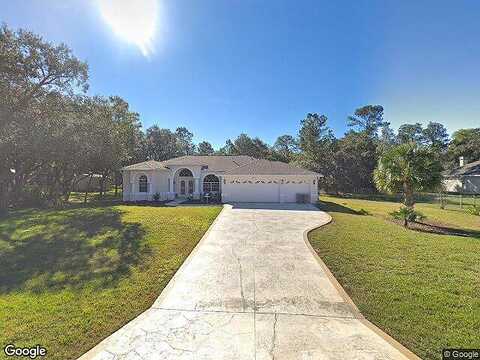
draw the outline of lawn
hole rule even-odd
[[[351,297],[365,317],[424,359],[441,359],[441,349],[450,347],[465,348],[480,348],[480,218],[458,210],[442,210],[435,204],[419,204],[418,208],[427,216],[427,220],[452,227],[471,230],[474,236],[468,237],[423,233],[407,229],[390,221],[388,213],[400,205],[388,202],[326,197],[322,199],[321,208],[332,215],[334,221],[329,225],[311,232],[309,237],[312,245]]]
[[[19,210],[0,220],[0,343],[2,347],[9,342],[18,346],[39,344],[47,348],[47,358],[63,360],[76,358],[150,306],[220,212],[220,207],[192,207],[108,206],[92,205],[85,207],[77,205],[63,210]]]

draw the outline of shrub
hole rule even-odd
[[[160,195],[159,193],[155,193],[153,196],[153,200],[157,202],[160,200]]]
[[[425,217],[422,213],[415,211],[413,207],[402,206],[400,209],[389,214],[393,217],[398,220],[402,220],[405,227],[408,227],[408,223],[411,222],[419,221],[425,218]]]
[[[466,209],[467,213],[472,214],[470,215],[480,216],[480,206],[476,205],[472,205],[472,206]]]

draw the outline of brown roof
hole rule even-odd
[[[161,169],[165,169],[165,166],[160,162],[153,160],[149,160],[147,161],[127,166],[122,168],[122,170],[150,170]]]
[[[480,175],[480,160],[477,161],[473,162],[472,162],[465,165],[461,167],[457,168],[446,174],[449,177],[472,176],[470,175]]]
[[[315,175],[322,176],[315,172],[305,169],[289,164],[277,161],[272,161],[260,159],[230,170],[225,173],[227,175]]]
[[[208,167],[208,170],[215,171],[227,171],[234,168],[247,164],[255,160],[255,158],[249,156],[241,155],[236,156],[220,155],[209,155],[205,156],[197,155],[192,155],[169,159],[160,163],[164,166],[171,166],[175,165],[186,166],[199,165]]]
[[[211,155],[207,156],[193,155],[189,155],[171,159],[160,162],[151,160],[124,167],[122,170],[145,170],[166,169],[170,166],[205,166],[211,171],[220,172],[224,172],[229,175],[319,175],[321,174],[289,164],[277,161],[273,161],[261,159],[256,159],[252,157],[243,155],[234,156],[222,155]]]

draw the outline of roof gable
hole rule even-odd
[[[313,175],[322,176],[315,172],[302,168],[286,163],[278,161],[272,161],[263,159],[260,159],[228,171],[224,174],[229,175]]]
[[[459,176],[480,175],[480,160],[477,161],[473,162],[472,162],[465,165],[461,167],[455,169],[448,173],[447,176],[454,177]]]
[[[210,171],[218,171],[223,172],[246,164],[256,160],[252,157],[243,155],[236,156],[220,155],[209,155],[205,156],[199,155],[190,155],[171,159],[161,162],[162,165],[167,167],[170,166],[203,166],[207,167]]]
[[[130,165],[122,168],[122,170],[149,170],[164,169],[166,170],[165,166],[160,162],[153,160],[149,160],[147,161],[146,161]]]

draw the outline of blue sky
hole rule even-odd
[[[142,16],[132,12],[132,24],[151,24],[156,19],[153,38],[149,43],[147,56],[142,49],[116,33],[102,15],[97,1],[71,0],[19,0],[2,2],[0,20],[15,28],[24,27],[40,34],[50,41],[67,43],[79,58],[88,62],[90,69],[90,94],[122,95],[141,116],[145,128],[153,124],[173,129],[184,125],[194,133],[196,141],[208,140],[217,147],[243,132],[271,143],[281,134],[297,134],[300,120],[310,111],[328,115],[330,125],[340,137],[346,129],[346,117],[363,104],[382,104],[385,108],[385,117],[395,127],[403,123],[438,121],[444,123],[451,132],[461,127],[480,127],[480,2],[475,0],[443,1],[415,1],[371,0],[365,1],[201,0],[141,0],[155,3],[157,9]],[[132,26],[132,31],[143,30],[142,26]]]

